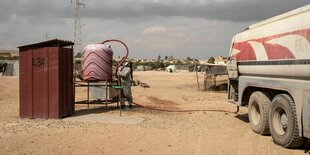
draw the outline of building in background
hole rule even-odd
[[[19,74],[19,53],[17,51],[11,50],[0,50],[0,64],[1,68],[0,71],[0,75],[5,76],[18,76]]]
[[[0,50],[0,58],[5,59],[9,59],[13,58],[18,59],[19,55],[20,54],[16,51],[12,50]]]
[[[227,64],[227,58],[226,58],[222,56],[218,56],[213,58],[215,59],[214,64],[220,65],[224,65]]]

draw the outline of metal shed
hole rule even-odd
[[[20,54],[20,118],[59,118],[70,115],[74,112],[74,103],[73,80],[73,48],[74,42],[66,41],[56,39],[46,41],[28,45],[18,47]]]

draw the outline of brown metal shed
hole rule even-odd
[[[18,47],[20,54],[20,118],[59,118],[70,115],[74,112],[73,75],[73,42],[55,39],[37,43]]]

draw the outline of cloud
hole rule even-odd
[[[261,20],[283,13],[301,6],[309,4],[309,0],[197,0],[93,0],[89,1],[85,0],[81,0],[87,7],[81,9],[82,37],[84,45],[109,39],[114,38],[122,40],[127,43],[131,51],[130,57],[151,58],[161,55],[173,55],[180,58],[189,56],[193,58],[208,58],[209,56],[228,55],[228,51],[232,37],[238,33],[249,25]],[[17,46],[40,41],[45,40],[45,33],[49,33],[49,38],[58,38],[68,40],[73,40],[74,28],[74,18],[75,0],[59,0],[12,0],[8,1],[2,1],[0,7],[0,48],[11,49]],[[117,45],[112,45],[115,49],[115,55],[121,55],[123,49]]]
[[[145,20],[159,16],[171,17],[174,16],[209,19],[214,20],[219,20],[237,22],[242,22],[262,20],[304,5],[309,4],[309,0],[298,0],[294,1],[290,0],[219,0],[160,0],[154,1],[146,0],[142,1],[130,0],[121,0],[123,1],[114,0],[112,3],[107,1],[98,1],[89,5],[90,9],[85,11],[85,16],[95,18],[105,18],[112,19],[116,18],[123,19],[132,19],[137,18]]]
[[[142,34],[150,35],[159,34],[167,32],[167,28],[166,27],[158,26],[152,26],[154,27],[149,27],[143,30]]]
[[[244,22],[262,20],[298,7],[309,4],[309,0],[103,0],[91,0],[93,1],[80,0],[87,5],[85,9],[82,8],[82,17],[87,18],[118,19],[130,21],[136,19],[140,19],[139,22],[149,20],[152,18],[160,16],[169,17],[176,16],[180,17],[199,18],[215,20],[219,20],[237,22]],[[13,13],[19,16],[27,18],[33,22],[48,19],[58,20],[64,18],[73,18],[74,14],[75,1],[73,0],[71,4],[69,0],[39,0],[41,1],[33,0],[13,0],[1,2],[0,10],[0,20],[5,21]]]

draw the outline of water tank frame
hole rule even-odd
[[[119,67],[124,63],[128,56],[129,52],[129,50],[126,44],[122,41],[115,39],[110,39],[96,44],[105,44],[109,42],[118,42],[122,44],[125,48],[126,52],[125,55],[118,64],[115,70],[115,74],[113,75],[112,73],[112,78],[110,81],[109,79],[106,75],[103,79],[104,80],[97,80],[95,81],[100,83],[96,85],[99,86],[105,87],[106,91],[105,92],[105,98],[103,99],[95,99],[95,100],[90,98],[90,82],[92,82],[88,80],[80,81],[75,81],[74,89],[75,91],[75,87],[87,87],[87,99],[85,100],[76,101],[75,104],[87,104],[88,107],[88,109],[90,104],[105,104],[106,108],[108,104],[111,104],[117,102],[117,107],[121,107],[119,105],[119,97],[115,99],[108,98],[108,88],[113,89],[112,87],[115,86],[117,86],[121,84],[120,78],[118,78],[117,72]],[[119,93],[118,97],[120,95]]]

